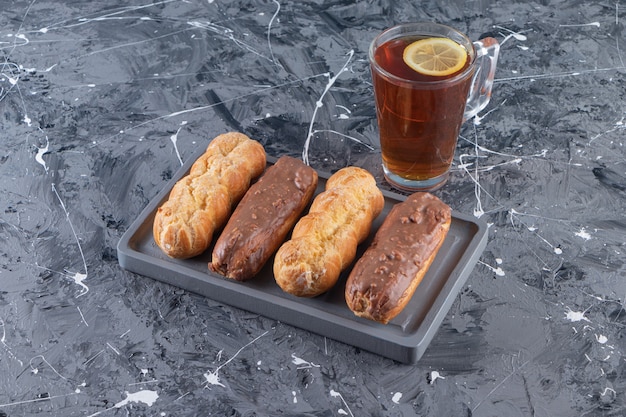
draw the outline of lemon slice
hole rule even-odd
[[[447,38],[424,38],[416,41],[405,47],[403,54],[403,61],[413,70],[421,74],[432,76],[445,76],[453,74],[463,68],[467,59],[467,52],[464,47],[452,40]]]

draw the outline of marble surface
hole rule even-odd
[[[30,0],[0,1],[0,377],[0,416],[490,416],[625,416],[626,179],[624,58],[626,7],[618,1],[408,1],[182,0],[114,2]],[[369,168],[384,189],[367,52],[372,37],[394,23],[429,19],[453,26],[475,38],[494,35],[502,46],[491,105],[463,127],[449,184],[435,193],[459,212],[474,215],[489,224],[489,243],[424,356],[416,365],[405,365],[310,332],[259,316],[124,270],[118,264],[116,246],[126,229],[187,159],[219,132],[241,131],[260,141],[271,155],[305,156],[313,167],[332,171],[351,164]]]

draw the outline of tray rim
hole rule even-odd
[[[117,246],[118,261],[121,267],[131,272],[148,277],[234,307],[261,315],[380,355],[403,363],[414,364],[421,358],[448,312],[456,296],[465,283],[486,245],[488,234],[488,226],[483,220],[452,210],[452,221],[467,223],[467,227],[474,227],[475,231],[467,246],[437,295],[435,300],[416,330],[411,333],[400,334],[394,326],[383,325],[358,317],[347,319],[313,307],[292,296],[280,299],[281,303],[274,303],[275,295],[264,293],[266,300],[257,298],[259,290],[210,272],[202,273],[190,267],[181,266],[184,260],[163,261],[135,249],[132,242],[144,224],[170,192],[175,183],[187,173],[194,161],[204,153],[206,146],[189,158],[138,215],[121,237]],[[204,281],[207,276],[211,277],[210,288],[221,292],[215,297],[186,285],[178,285],[181,281]],[[408,196],[381,189],[386,200],[403,201]],[[332,174],[316,169],[320,178],[326,179]],[[268,164],[274,163],[278,158],[267,155]],[[341,331],[341,337],[329,336],[336,330]],[[383,334],[367,333],[369,328],[377,330]],[[370,343],[357,342],[365,335]],[[284,314],[283,310],[292,313],[296,307],[299,314]],[[318,320],[301,320],[310,316]],[[159,267],[157,263],[165,263],[166,267]],[[233,300],[235,294],[240,296]]]

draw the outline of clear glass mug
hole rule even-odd
[[[377,36],[370,45],[369,54],[380,135],[383,169],[386,179],[392,186],[405,191],[432,191],[440,187],[446,182],[452,162],[461,125],[486,107],[490,99],[500,45],[494,38],[486,38],[473,43],[467,36],[453,28],[440,24],[427,22],[402,24],[388,29]],[[466,66],[450,76],[436,77],[421,75],[404,64],[402,56],[405,47],[416,40],[433,37],[450,39],[462,46],[467,53]]]

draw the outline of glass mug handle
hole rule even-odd
[[[473,43],[475,47],[477,56],[476,61],[477,68],[472,81],[468,95],[463,121],[469,120],[475,116],[486,107],[490,100],[500,46],[498,42],[495,38],[488,37]]]

